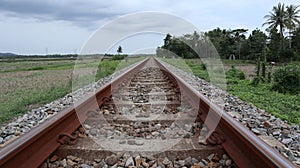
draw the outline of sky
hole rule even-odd
[[[271,11],[272,7],[280,3],[300,5],[299,0],[230,0],[187,0],[183,1],[167,0],[126,0],[122,1],[116,0],[21,0],[0,0],[0,53],[9,52],[19,54],[56,54],[81,53],[95,36],[97,36],[97,41],[94,40],[94,45],[107,46],[99,51],[109,53],[116,53],[116,48],[121,45],[124,53],[149,53],[154,52],[156,47],[163,44],[163,39],[167,31],[173,32],[178,36],[185,33],[192,33],[191,27],[196,27],[198,31],[204,32],[219,27],[223,29],[247,28],[250,32],[256,28],[265,29],[262,25],[265,21],[263,17]],[[115,37],[115,41],[109,41],[110,36]],[[147,15],[142,14],[146,11]]]

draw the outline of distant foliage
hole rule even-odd
[[[200,43],[206,44],[208,42],[204,42],[203,39],[200,39],[200,36],[195,30],[193,34],[186,34],[182,36],[178,37],[172,36],[169,34],[167,34],[164,40],[164,45],[160,47],[157,48],[156,53],[158,56],[171,57],[175,56],[176,57],[181,57],[186,59],[199,58],[198,54],[194,51],[198,48],[196,46],[200,45]]]
[[[121,55],[117,54],[119,55],[113,55],[112,60],[122,60],[128,56],[128,55],[123,54]]]
[[[279,53],[281,57],[280,63],[281,62],[288,62],[296,58],[294,53],[292,49],[286,49],[279,52]]]
[[[300,92],[300,66],[294,65],[287,65],[289,66],[285,66],[277,68],[274,73],[273,76],[274,83],[272,89],[282,93],[299,94]]]

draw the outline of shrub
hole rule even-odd
[[[260,77],[259,76],[255,76],[251,82],[251,85],[254,86],[258,86],[258,85],[260,81]]]
[[[272,89],[277,91],[283,93],[297,94],[300,93],[300,66],[294,65],[290,65],[286,66],[280,67],[276,69],[273,75],[274,85],[273,83]]]
[[[270,72],[268,72],[267,77],[267,81],[269,84],[272,80],[272,75],[271,70]]]
[[[231,69],[226,72],[226,77],[229,78],[235,78],[240,80],[244,80],[245,79],[245,75],[243,71],[237,69],[233,66],[232,65]]]
[[[238,84],[239,79],[240,80],[244,80],[245,79],[245,75],[243,71],[236,69],[233,65],[232,68],[226,72],[225,71],[226,76],[227,84]]]
[[[112,60],[122,60],[128,56],[124,54],[121,55],[119,54],[117,55],[113,55]]]
[[[206,70],[207,68],[206,69],[206,64],[202,63],[201,62],[200,66],[202,70]]]

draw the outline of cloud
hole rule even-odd
[[[99,3],[99,1],[95,1],[87,0],[83,2],[79,0],[65,1],[60,1],[42,0],[44,1],[36,0],[1,0],[0,11],[4,12],[8,16],[12,17],[25,18],[32,18],[36,19],[40,21],[50,21],[54,20],[63,21],[67,21],[79,26],[87,27],[94,26],[94,22],[111,19],[117,16],[125,14],[125,11],[116,10],[112,10],[112,6],[115,4],[107,3]]]
[[[86,27],[94,29],[100,25],[99,22],[104,23],[109,20],[111,20],[125,14],[146,11],[155,11],[166,12],[177,15],[197,24],[208,25],[215,22],[222,25],[212,25],[215,27],[225,25],[229,25],[225,23],[232,23],[238,25],[238,22],[245,24],[249,23],[249,19],[255,20],[259,17],[264,18],[262,17],[270,11],[272,6],[277,4],[279,2],[272,0],[263,0],[265,1],[255,0],[250,1],[242,0],[196,0],[180,1],[170,0],[166,1],[156,0],[128,0],[124,1],[114,0],[107,1],[103,0],[41,0],[0,0],[0,12],[4,12],[9,17],[15,17],[24,18],[24,17],[37,19],[39,21],[50,21],[54,20],[59,21],[66,21],[81,27]],[[281,3],[291,4],[289,3],[297,4],[295,0],[287,0]],[[263,16],[254,16],[259,13]],[[266,13],[261,14],[262,11]]]
[[[172,0],[167,1],[153,0],[146,0],[142,1],[138,0],[130,0],[126,1],[112,0],[108,1],[102,0],[84,0],[86,1],[78,0],[42,0],[44,1],[36,0],[0,0],[0,12],[4,13],[9,17],[14,17],[26,19],[28,18],[33,19],[40,21],[66,21],[76,25],[80,27],[86,27],[94,29],[99,26],[99,22],[104,23],[105,22],[126,14],[131,13],[146,11],[155,11],[166,12],[174,14],[179,14],[179,16],[184,16],[189,13],[193,11],[199,5],[199,1],[192,0],[186,3],[179,2]]]
[[[193,24],[202,31],[208,31],[218,27],[223,29],[248,28],[249,32],[256,28],[265,29],[261,26],[265,20],[262,18],[280,1],[286,4],[299,4],[298,0],[254,0],[250,1],[244,0],[189,0],[185,1],[165,0],[128,0],[124,1],[116,0],[110,0],[108,1],[102,0],[8,0],[0,0],[0,36],[5,38],[0,38],[0,43],[2,50],[9,51],[16,51],[21,53],[28,50],[28,53],[43,53],[46,46],[58,52],[65,50],[67,52],[75,48],[79,51],[79,47],[88,37],[96,29],[125,15],[138,12],[151,11],[167,13],[177,16]],[[117,33],[109,33],[115,34],[130,30],[142,30],[151,29],[157,27],[167,31],[171,20],[160,18],[156,20],[144,20],[141,18],[136,18],[137,22],[134,20],[125,20],[114,25],[110,30]],[[185,30],[184,25],[177,23],[176,28]],[[137,42],[140,43],[141,37]],[[58,45],[52,46],[52,43]],[[72,44],[67,41],[72,41]]]
[[[156,34],[162,34],[163,36],[168,33],[178,36],[188,33],[192,33],[195,30],[199,32],[195,26],[191,23],[187,22],[186,20],[176,16],[164,13],[158,12],[140,12],[138,13],[130,14],[119,18],[112,21],[106,24],[95,32],[94,34],[85,45],[82,50],[82,53],[86,54],[97,53],[105,53],[109,47],[110,47],[121,40],[130,36],[146,34],[150,32]]]

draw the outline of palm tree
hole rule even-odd
[[[274,30],[279,26],[279,28],[281,39],[281,44],[280,49],[284,48],[283,47],[283,42],[284,34],[283,36],[284,30],[285,26],[286,28],[287,22],[285,9],[285,5],[280,3],[276,6],[274,6],[272,10],[268,15],[264,16],[265,20],[266,19],[268,20],[262,26],[269,25],[268,29],[269,31]]]
[[[291,48],[291,32],[296,29],[297,24],[300,24],[300,21],[297,19],[300,18],[300,16],[298,14],[300,11],[298,8],[300,6],[290,5],[288,6],[286,6],[286,26],[288,30],[289,28],[289,45],[290,45],[289,47]]]

